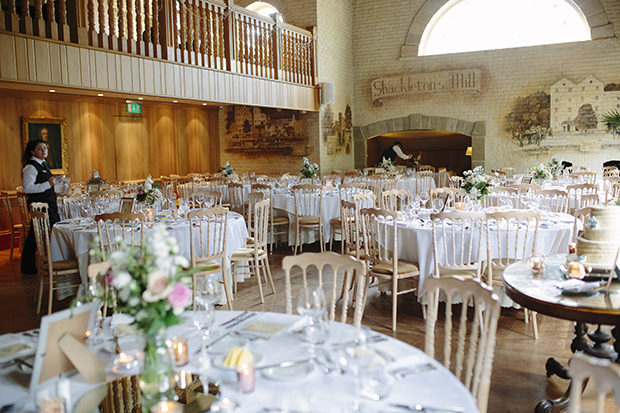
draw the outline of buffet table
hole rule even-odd
[[[339,412],[351,409],[357,401],[364,411],[399,412],[414,411],[418,407],[440,412],[479,412],[471,394],[459,380],[439,363],[420,350],[393,338],[367,330],[368,344],[375,354],[372,370],[363,370],[358,379],[349,373],[342,374],[336,367],[327,363],[319,355],[349,343],[358,331],[353,326],[331,321],[327,340],[311,353],[304,334],[299,331],[303,328],[301,316],[261,312],[257,313],[216,311],[215,329],[207,343],[210,363],[206,363],[199,350],[201,346],[200,334],[191,323],[192,313],[188,311],[186,323],[168,328],[168,337],[187,337],[189,344],[189,364],[180,368],[200,376],[202,381],[209,380],[219,382],[219,400],[226,398],[239,405],[238,412],[294,411]],[[221,360],[233,346],[243,346],[255,355],[255,369],[254,391],[247,393],[238,393],[235,372],[221,367]],[[29,400],[26,376],[16,372],[15,365],[0,370],[0,406]],[[107,382],[123,377],[112,371],[113,354],[108,351],[112,337],[109,323],[105,323],[104,333],[95,339],[100,343],[90,349],[106,362]],[[87,385],[79,374],[70,378],[72,398],[75,403],[84,393],[98,385]],[[373,389],[385,389],[386,384],[379,388],[372,379],[377,377],[378,371],[391,378],[384,397],[373,397]],[[260,367],[293,360],[310,360],[297,368],[265,369]],[[139,367],[134,367],[125,376],[139,374]],[[33,411],[34,405],[30,400],[23,411]],[[212,345],[210,343],[227,333],[231,333]],[[242,322],[228,322],[236,317]],[[132,356],[140,353],[126,351]],[[409,410],[396,405],[410,406]],[[359,389],[364,389],[359,397]]]

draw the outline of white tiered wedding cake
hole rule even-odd
[[[591,207],[591,217],[586,220],[584,232],[582,235],[577,237],[577,255],[587,255],[586,260],[588,264],[604,268],[611,268],[614,259],[620,246],[620,206],[612,205],[614,206],[595,206]]]

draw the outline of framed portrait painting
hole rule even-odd
[[[28,142],[32,140],[40,139],[47,142],[49,149],[46,161],[52,173],[55,175],[67,174],[68,168],[67,122],[65,118],[49,117],[22,117],[23,148],[25,148]]]

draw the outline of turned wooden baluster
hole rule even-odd
[[[48,0],[46,6],[47,17],[46,26],[46,33],[47,37],[51,39],[58,40],[58,25],[55,19],[55,5],[53,0]],[[68,35],[67,38],[68,40]]]
[[[98,37],[98,46],[103,48],[107,48],[109,40],[108,39],[108,35],[105,29],[107,20],[105,10],[105,5],[103,0],[98,0],[98,20],[99,24]],[[108,3],[108,14],[110,11],[110,7]]]
[[[145,32],[144,41],[144,45],[145,55],[149,56],[153,56],[152,37],[152,5],[150,0],[144,0],[143,4],[144,14],[144,28]]]
[[[34,11],[35,13],[33,25],[34,35],[41,37],[46,37],[45,26],[45,22],[43,18],[43,7],[42,0],[34,0]]]
[[[153,3],[153,34],[152,39],[154,51],[154,57],[162,58],[162,53],[160,41],[159,36],[160,36],[159,29],[159,7],[158,0],[153,0],[152,5]]]
[[[94,0],[88,0],[87,5],[87,16],[88,32],[89,46],[98,46],[98,38],[97,33],[95,29],[96,28],[95,23],[96,25],[95,14],[95,7]]]
[[[29,7],[30,3],[29,0],[21,0],[21,13],[20,26],[21,32],[25,34],[32,35],[33,33],[33,28],[32,19],[30,15]]]
[[[129,52],[133,53],[137,53],[137,48],[136,43],[137,37],[135,33],[135,20],[134,16],[135,8],[135,0],[127,0],[126,12],[127,20],[127,39]]]
[[[145,38],[147,37],[145,29],[143,22],[146,18],[145,14],[142,0],[137,0],[135,5],[136,17],[136,31],[137,29],[136,37],[137,53],[142,55],[146,55],[144,46],[145,44]]]
[[[187,13],[187,23],[188,27],[187,34],[187,41],[188,59],[186,63],[195,64],[194,41],[195,28],[193,12],[193,0],[186,0],[185,5]]]
[[[200,27],[200,35],[199,33],[201,61],[200,60],[199,64],[206,67],[208,64],[208,57],[206,54],[207,47],[206,43],[207,35],[207,14],[206,5],[201,0],[200,9],[200,21],[199,19]]]
[[[114,50],[118,50],[119,45],[118,38],[117,30],[118,8],[118,4],[117,0],[108,0],[108,25],[109,29],[108,38],[108,45],[109,49]]]
[[[6,29],[15,32],[19,33],[19,17],[16,10],[16,4],[15,0],[8,0],[7,20],[7,25]]]
[[[202,57],[199,50],[200,38],[201,25],[199,4],[199,0],[194,0],[192,9],[193,13],[193,34],[192,49],[194,54],[194,58],[193,63],[201,66],[201,61]]]
[[[52,30],[58,33],[58,37],[62,40],[66,42],[70,42],[70,28],[67,22],[67,11],[66,0],[58,0],[58,9],[57,13],[58,17],[58,22],[55,29]]]
[[[127,41],[126,22],[126,0],[117,0],[118,8],[118,31],[119,43],[118,50],[124,52],[128,51]]]
[[[187,32],[185,29],[187,26],[187,15],[185,5],[183,2],[180,2],[180,6],[181,30],[179,34],[180,43],[179,48],[179,52],[177,57],[177,61],[187,62]]]

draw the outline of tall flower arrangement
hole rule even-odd
[[[463,196],[467,195],[471,199],[476,199],[480,202],[488,193],[488,191],[491,186],[491,178],[485,174],[484,169],[480,166],[478,166],[472,170],[465,171],[463,174],[464,180],[463,179],[458,195]]]
[[[379,167],[383,169],[387,172],[394,172],[395,170],[394,164],[393,163],[391,159],[386,159],[384,156],[379,164]]]
[[[561,174],[563,170],[563,166],[561,161],[554,157],[555,158],[552,158],[548,165],[550,172],[554,179],[557,179],[560,174]]]
[[[98,172],[98,171],[94,169],[90,171],[91,175],[87,182],[87,184],[94,184],[105,185],[106,181],[102,178],[100,176]]]
[[[227,161],[225,166],[220,168],[220,171],[224,177],[227,177],[232,175],[235,174],[235,171],[228,161]]]
[[[145,204],[151,207],[155,206],[155,203],[163,199],[163,195],[160,189],[158,184],[153,182],[151,175],[149,174],[146,180],[144,185],[138,187],[136,197],[135,197],[138,202]]]
[[[300,171],[302,177],[307,178],[312,178],[316,176],[318,172],[319,168],[319,166],[315,163],[311,163],[308,159],[307,157],[303,157],[303,161],[302,168]]]
[[[544,164],[541,163],[535,168],[533,176],[534,179],[543,180],[551,178],[551,174],[547,169]]]

